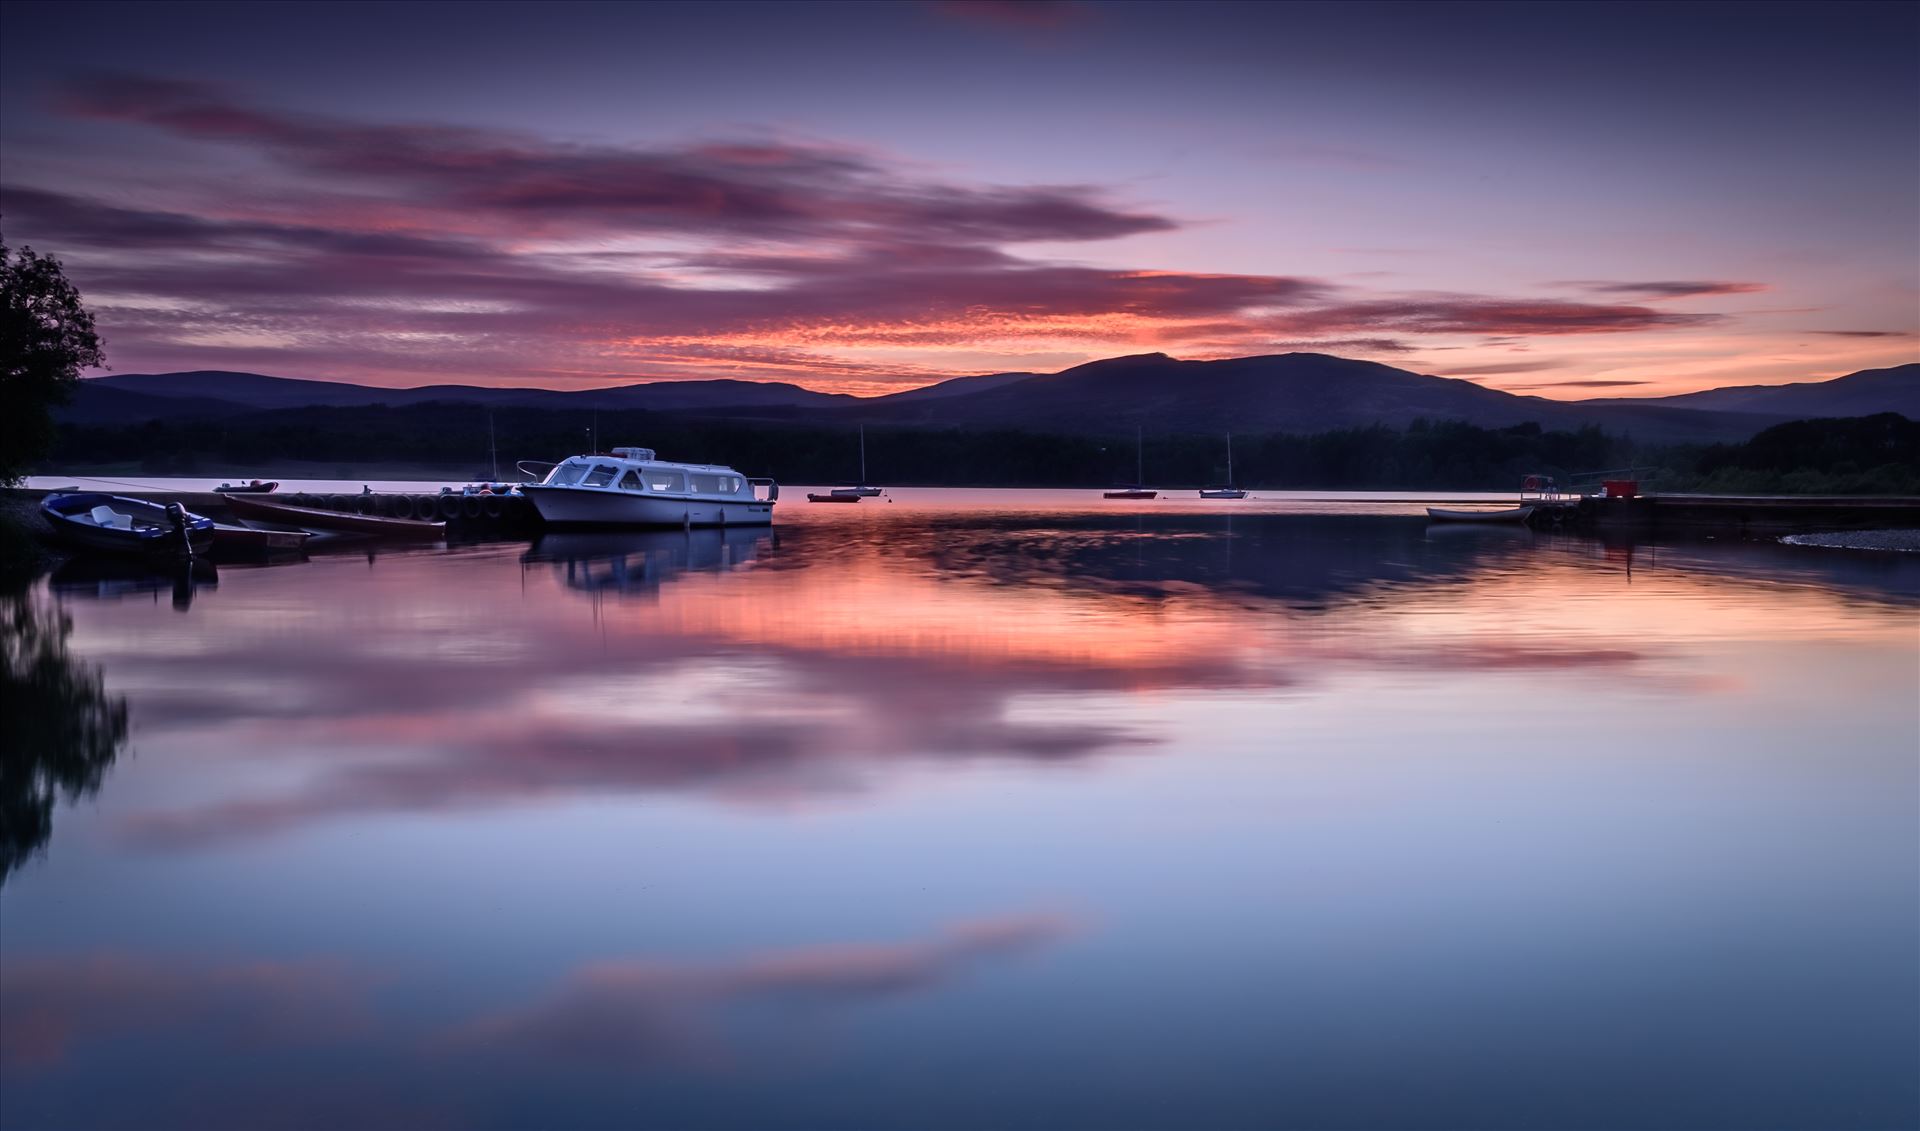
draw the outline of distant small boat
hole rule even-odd
[[[263,481],[256,479],[248,483],[236,485],[223,483],[216,489],[216,493],[270,493],[276,490],[280,485],[278,481]]]
[[[341,531],[394,539],[421,540],[439,540],[445,537],[446,523],[348,513],[225,494],[223,498],[236,516],[317,530]]]
[[[1529,505],[1512,509],[1470,511],[1428,507],[1427,513],[1430,520],[1437,522],[1487,523],[1525,524],[1535,509]]]
[[[1136,485],[1104,492],[1104,497],[1108,499],[1130,499],[1139,500],[1156,498],[1158,492],[1139,485],[1144,479],[1143,466],[1143,433],[1141,428],[1136,426]]]
[[[834,491],[828,494],[808,493],[807,497],[810,502],[819,503],[858,503],[862,497],[859,493],[843,493],[839,491]]]
[[[213,547],[216,554],[261,555],[302,552],[311,535],[308,531],[268,529],[216,524],[213,531]]]
[[[75,548],[152,559],[190,559],[205,553],[212,544],[214,523],[209,518],[188,512],[179,503],[163,504],[135,498],[83,492],[49,494],[42,499],[40,509],[58,539]]]
[[[882,488],[867,485],[866,478],[867,474],[864,438],[864,425],[859,430],[860,482],[858,486],[835,488],[831,490],[831,494],[838,496],[876,497],[882,494]]]
[[[1232,458],[1231,433],[1226,435],[1227,465],[1227,483],[1222,486],[1207,487],[1199,490],[1199,497],[1206,499],[1244,499],[1247,495],[1246,491],[1233,486],[1234,480]]]

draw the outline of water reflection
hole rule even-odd
[[[121,816],[121,835],[148,849],[202,847],[381,813],[448,812],[589,796],[696,790],[742,804],[776,804],[870,791],[895,767],[986,759],[1058,764],[1179,744],[1188,733],[1138,706],[1142,694],[1315,694],[1354,671],[1529,673],[1681,695],[1713,686],[1681,657],[1685,611],[1620,601],[1632,588],[1631,555],[1594,543],[1488,534],[1431,538],[1422,522],[1316,516],[1144,523],[1132,517],[1075,516],[1035,529],[1020,522],[940,517],[852,537],[830,528],[742,531],[549,537],[523,554],[519,593],[491,554],[390,556],[373,575],[318,562],[291,592],[276,587],[208,613],[204,633],[173,642],[141,634],[138,648],[117,649],[112,631],[99,643],[147,692],[141,720],[159,733],[253,735],[279,760],[306,766],[296,781],[238,782]],[[1742,598],[1648,561],[1640,582],[1712,591],[1715,603]],[[167,679],[184,644],[198,679]],[[590,617],[567,616],[568,602],[593,597]],[[357,610],[338,624],[329,609]]]
[[[111,601],[144,596],[157,600],[160,594],[170,594],[172,607],[181,613],[190,610],[197,593],[218,586],[218,572],[213,563],[204,561],[185,563],[163,569],[136,561],[80,556],[63,561],[50,575],[49,584],[53,592],[63,598]]]
[[[70,656],[67,645],[71,625],[64,613],[27,593],[0,593],[0,883],[43,849],[51,836],[55,801],[72,803],[97,791],[127,738],[127,708],[123,699],[107,694],[98,671]]]
[[[753,560],[763,546],[775,543],[771,528],[762,528],[704,529],[670,532],[574,533],[553,532],[542,535],[522,557],[523,564],[551,563],[568,588],[595,593],[650,595],[686,572],[724,572]]]
[[[1917,562],[1860,567],[1765,545],[1612,543],[1516,530],[1432,530],[1415,517],[946,513],[905,508],[765,530],[551,538],[537,545],[315,558],[297,570],[230,570],[182,616],[141,601],[71,600],[72,648],[129,699],[142,744],[92,804],[61,812],[60,851],[0,889],[0,1123],[259,1126],[295,1105],[309,1123],[485,1125],[1486,1125],[1750,1125],[1873,1126],[1911,1124],[1920,870],[1913,860]]]

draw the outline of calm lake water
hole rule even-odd
[[[1727,541],[1632,545],[1507,529],[1428,528],[1416,503],[1392,501],[1106,504],[1079,493],[925,492],[843,508],[784,503],[774,530],[548,537],[538,543],[333,554],[181,584],[67,568],[10,605],[12,639],[37,632],[62,708],[21,728],[44,736],[37,773],[84,787],[44,812],[9,762],[0,927],[0,1122],[9,1127],[856,1127],[1893,1128],[1920,1120],[1920,560]]]

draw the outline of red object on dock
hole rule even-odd
[[[1639,482],[1635,480],[1607,480],[1602,483],[1606,498],[1631,498],[1639,495]]]

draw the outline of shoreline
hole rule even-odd
[[[1800,547],[1862,551],[1920,553],[1920,529],[1886,529],[1873,530],[1787,535],[1779,539],[1782,543]]]

